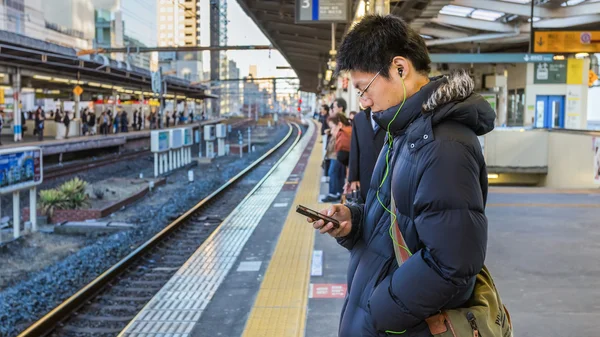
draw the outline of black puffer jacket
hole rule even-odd
[[[483,266],[487,242],[487,221],[484,210],[487,193],[487,174],[483,155],[477,137],[493,130],[495,114],[491,107],[480,95],[472,93],[474,84],[467,74],[460,72],[449,76],[435,78],[407,100],[389,129],[395,138],[389,156],[390,173],[377,196],[377,190],[386,173],[386,156],[388,145],[384,146],[376,165],[365,206],[350,206],[354,226],[347,237],[337,239],[339,243],[351,251],[351,258],[348,270],[348,296],[342,312],[339,336],[346,337],[385,336],[406,330],[402,337],[430,336],[425,319],[443,309],[460,306],[471,296],[476,276]],[[400,268],[397,263],[390,234],[390,216],[379,202],[390,208],[390,193],[394,194],[397,221],[412,255]],[[397,106],[375,115],[377,122],[385,130],[398,109]]]

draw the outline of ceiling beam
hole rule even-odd
[[[446,25],[463,27],[472,29],[477,30],[498,32],[502,33],[503,32],[508,33],[517,31],[517,28],[508,24],[503,23],[499,22],[493,22],[462,17],[447,15],[440,14],[437,18],[432,19],[431,22],[442,25]]]
[[[511,38],[519,35],[519,33],[494,33],[492,34],[483,34],[465,37],[459,38],[447,39],[427,40],[425,45],[430,46],[448,44],[452,44],[470,42],[487,41],[499,39],[504,38]]]
[[[543,20],[534,23],[534,28],[563,28],[576,26],[596,23],[600,22],[600,14],[590,14],[588,15],[584,15],[572,17],[562,18],[558,18]]]
[[[531,16],[531,6],[528,4],[522,4],[510,3],[502,1],[490,0],[483,1],[481,0],[453,0],[452,3],[454,5],[501,12],[527,17]],[[554,8],[555,9],[538,6],[534,7],[534,16],[542,18],[568,18],[576,16],[586,15],[592,13],[600,13],[600,2],[594,3],[585,3],[574,6]]]
[[[278,41],[282,43],[287,41],[298,42],[319,46],[322,46],[330,48],[331,46],[331,42],[330,38],[328,39],[320,39],[313,37],[306,37],[293,34],[287,34],[279,32],[276,32],[271,35]]]
[[[430,27],[423,27],[420,31],[421,34],[428,35],[440,38],[461,38],[469,36],[468,34],[447,29],[443,29]]]
[[[329,30],[316,28],[317,27],[310,27],[298,25],[291,23],[267,22],[263,22],[263,25],[269,30],[277,32],[277,31],[290,33],[293,34],[297,34],[309,37],[317,37],[323,39],[331,39],[331,33]]]
[[[484,1],[478,0],[452,0],[452,5],[495,11],[529,17],[531,13],[531,6],[527,4],[520,4],[501,1],[489,0]],[[534,16],[543,18],[550,17],[554,17],[558,14],[551,9],[537,6],[538,7],[534,7]]]
[[[295,13],[295,4],[288,4],[282,3],[278,1],[268,1],[248,0],[244,1],[250,9],[256,13],[258,9],[259,10],[271,10],[277,12],[284,11],[288,13]],[[238,4],[240,1],[238,0]]]
[[[300,48],[305,48],[305,50],[314,50],[326,54],[330,51],[330,46],[319,45],[312,43],[306,43],[298,41],[288,40],[283,40],[278,43],[284,48],[288,47],[295,48],[293,47]]]
[[[312,60],[315,61],[322,61],[323,59],[315,55],[300,54],[292,52],[285,52],[286,55],[292,59]]]

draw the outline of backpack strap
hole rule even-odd
[[[396,206],[392,191],[390,191],[391,204],[390,207],[392,213],[390,217],[390,228],[389,232],[393,242],[394,251],[398,265],[401,266],[412,254],[408,248],[400,229],[398,223],[396,214],[397,214]]]

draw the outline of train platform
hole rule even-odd
[[[37,137],[30,135],[25,135],[21,142],[14,142],[13,134],[1,136],[2,143],[0,149],[8,149],[26,146],[37,146],[42,148],[44,156],[73,152],[101,149],[104,148],[125,146],[134,149],[139,147],[144,144],[149,148],[151,130],[147,129],[146,130],[123,132],[115,134],[71,137],[64,139],[58,139],[47,137],[42,141],[38,141]],[[215,119],[213,120],[207,120],[192,124],[180,125],[164,129],[187,127],[191,126],[196,127],[202,127],[205,125],[212,125],[224,122],[226,119]]]
[[[319,144],[320,137],[314,124],[310,123],[305,136],[272,170],[199,248],[187,262],[118,336],[123,337],[186,337],[231,336],[257,337],[276,336],[337,337],[339,316],[346,292],[346,275],[349,253],[327,235],[321,235],[301,216],[295,213],[295,205],[302,204],[318,210],[327,206],[319,203],[319,196],[327,185],[321,181],[322,148]],[[487,264],[492,273],[513,321],[516,336],[595,336],[597,329],[593,317],[600,315],[600,308],[596,299],[600,292],[595,285],[600,281],[600,265],[597,258],[600,239],[600,193],[596,190],[562,190],[491,187],[486,213],[489,220]]]

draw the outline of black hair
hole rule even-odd
[[[328,114],[329,112],[330,109],[328,105],[324,104],[323,103],[322,107]]]
[[[345,112],[347,108],[347,104],[345,100],[342,98],[337,98],[335,101],[336,105],[341,108],[343,109],[341,110]]]
[[[355,70],[370,73],[380,72],[381,77],[389,78],[389,69],[390,63],[394,57],[401,56],[410,60],[417,72],[427,75],[431,70],[431,62],[424,39],[401,18],[391,15],[382,16],[378,15],[367,15],[346,34],[338,50],[336,74],[345,71]]]

